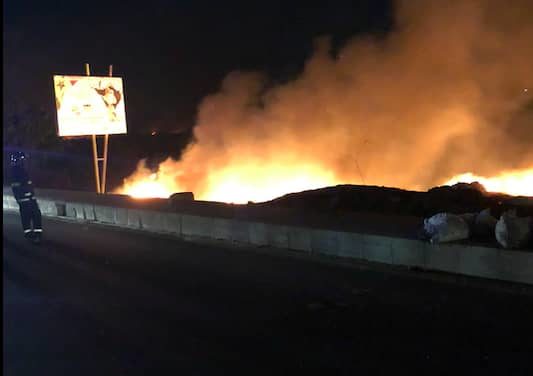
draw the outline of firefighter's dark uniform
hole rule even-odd
[[[34,191],[31,180],[29,178],[27,173],[23,167],[19,166],[14,166],[12,169],[12,183],[11,185],[14,196],[19,206],[22,225],[24,231],[24,235],[29,238],[33,237],[40,238],[42,235],[42,224],[41,213],[34,195]]]

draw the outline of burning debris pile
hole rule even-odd
[[[300,209],[311,208],[318,211],[337,211],[366,212],[395,215],[422,217],[428,217],[441,212],[456,214],[479,212],[488,208],[497,216],[508,210],[516,210],[520,216],[533,216],[533,197],[516,197],[503,194],[486,192],[479,183],[460,183],[453,186],[442,186],[433,188],[425,192],[410,191],[394,188],[366,186],[342,185],[286,195],[268,202],[255,204],[259,206],[275,206]]]
[[[444,1],[406,0],[396,2],[395,28],[384,37],[364,36],[354,38],[335,51],[328,38],[320,38],[299,76],[286,83],[274,85],[264,75],[254,72],[232,72],[223,81],[219,92],[209,95],[200,103],[194,133],[195,141],[188,146],[180,160],[166,159],[155,172],[141,164],[117,192],[139,197],[167,197],[174,192],[193,192],[198,199],[239,203],[268,201],[287,193],[347,183],[380,185],[422,190],[448,182],[480,180],[487,190],[533,196],[533,90],[526,90],[533,76],[533,24],[530,19],[533,3],[529,0],[515,0],[512,6],[502,7],[500,0]]]

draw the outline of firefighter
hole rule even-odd
[[[42,236],[42,224],[41,213],[38,204],[34,195],[34,190],[30,179],[27,172],[24,167],[25,154],[22,152],[13,152],[10,157],[11,171],[11,177],[12,181],[11,185],[14,196],[19,206],[22,225],[24,232],[24,236],[35,243],[40,243]]]

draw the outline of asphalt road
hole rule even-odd
[[[373,375],[410,372],[435,375],[459,373],[506,375],[533,375],[533,294],[489,287],[483,283],[472,286],[356,265],[338,265],[297,257],[288,257],[270,249],[231,248],[219,243],[196,243],[93,225],[85,225],[45,219],[45,242],[38,247],[23,239],[17,215],[3,213],[3,220],[3,330],[4,375],[144,375],[153,374],[216,375],[245,372],[249,375],[318,374]]]

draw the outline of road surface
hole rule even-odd
[[[290,257],[273,250],[226,246],[217,242],[192,243],[177,239],[100,226],[44,219],[46,242],[38,247],[23,240],[18,215],[3,213],[4,375],[146,375],[150,374],[215,375],[245,372],[249,375],[314,374],[381,374],[406,371],[412,374],[449,374],[456,372],[488,375],[533,375],[533,294],[520,289],[499,289],[484,283],[471,285],[449,283],[445,280],[352,264],[340,265],[299,257]]]

